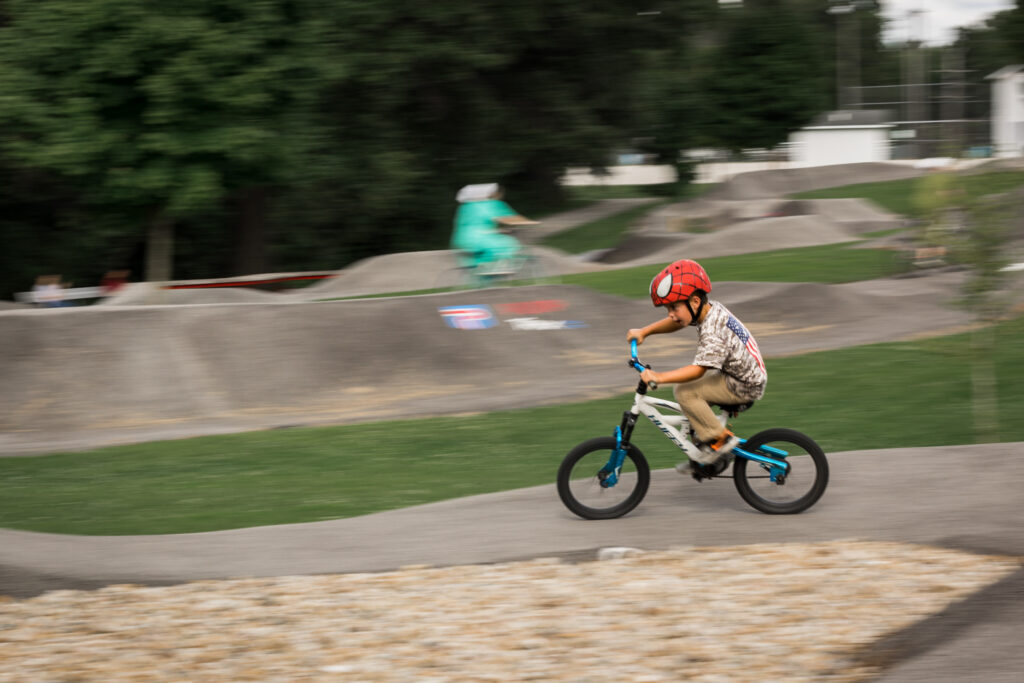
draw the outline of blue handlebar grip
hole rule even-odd
[[[636,339],[630,340],[631,356],[632,365],[637,371],[642,373],[647,368],[643,365],[639,363],[637,356],[637,347],[638,345]],[[659,385],[655,382],[651,381],[647,383],[651,390],[656,390]]]

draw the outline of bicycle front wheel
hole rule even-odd
[[[650,484],[650,471],[647,461],[639,449],[631,445],[626,453],[620,469],[617,473],[612,471],[612,458],[616,444],[615,437],[598,437],[579,444],[566,455],[558,471],[557,487],[560,498],[570,511],[585,519],[610,519],[620,517],[633,510],[644,498]]]
[[[468,267],[452,265],[439,272],[432,285],[432,289],[443,290],[469,289],[474,283],[473,269]]]
[[[786,474],[773,473],[769,465],[736,456],[733,470],[735,487],[743,499],[755,509],[768,514],[793,514],[801,512],[813,506],[823,494],[828,483],[829,474],[828,463],[824,453],[815,441],[806,435],[791,429],[777,428],[763,431],[750,438],[741,448],[746,451],[786,462],[789,466]]]

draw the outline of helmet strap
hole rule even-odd
[[[685,307],[691,316],[691,321],[690,326],[695,326],[699,323],[699,319],[707,304],[708,298],[707,294],[701,291],[699,295],[700,299],[700,304],[696,312],[694,312],[690,305],[690,298],[688,297],[684,302]]]

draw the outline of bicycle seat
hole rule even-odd
[[[734,404],[712,403],[710,405],[719,407],[721,409],[732,417],[736,416],[740,413],[750,409],[754,404],[753,400],[742,404]]]

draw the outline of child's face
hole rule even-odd
[[[686,301],[678,301],[664,306],[669,317],[678,324],[685,326],[691,325],[692,317],[684,302]]]

